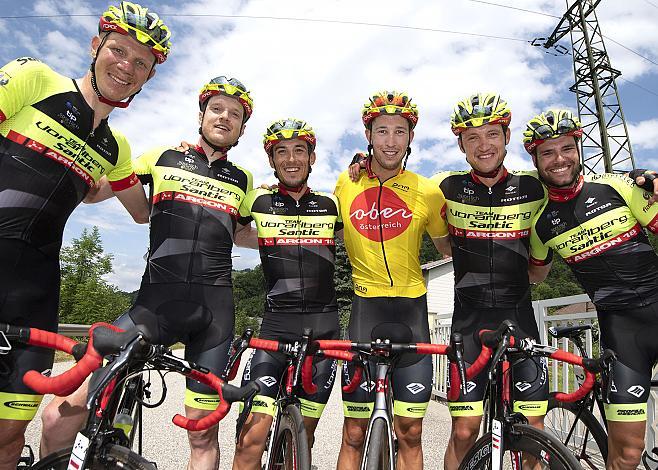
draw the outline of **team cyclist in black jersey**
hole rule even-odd
[[[143,190],[133,172],[129,146],[124,136],[109,126],[107,118],[115,107],[125,108],[155,72],[155,66],[165,61],[170,49],[170,31],[154,12],[132,2],[122,2],[117,6],[110,6],[100,18],[98,35],[91,40],[92,63],[86,75],[76,81],[60,75],[36,59],[24,56],[2,67],[0,75],[0,322],[57,331],[60,277],[59,256],[64,226],[72,211],[96,186],[99,181],[105,181],[137,222],[148,222],[148,207]],[[1,356],[0,396],[0,470],[15,469],[24,441],[24,430],[36,412],[42,397],[22,384],[23,373],[31,368],[47,373],[53,364],[53,351],[17,345],[8,356]]]
[[[480,350],[474,335],[482,328],[496,328],[503,320],[510,319],[516,322],[525,334],[539,340],[539,333],[531,304],[529,274],[530,221],[545,199],[545,189],[534,172],[509,172],[504,165],[510,134],[511,111],[506,101],[495,93],[477,93],[458,102],[451,117],[451,127],[460,149],[471,167],[469,171],[442,172],[431,178],[439,184],[447,200],[441,212],[448,224],[450,235],[440,241],[441,251],[452,254],[455,280],[452,331],[463,333],[465,345],[465,361],[472,364]],[[444,460],[446,469],[455,469],[479,434],[486,383],[486,371],[468,382],[466,394],[461,394],[458,400],[449,404],[452,421],[451,435]],[[524,360],[514,368],[514,409],[524,414],[531,424],[541,427],[546,410],[548,396],[547,365],[542,358]],[[547,271],[548,267],[531,266],[530,269]]]
[[[419,112],[408,94],[385,90],[372,96],[362,110],[362,117],[369,146],[365,172],[361,172],[356,181],[350,181],[347,170],[339,176],[335,191],[339,200],[344,227],[346,246],[351,265],[355,290],[348,332],[351,340],[368,342],[378,338],[387,338],[395,342],[428,342],[430,337],[427,308],[426,289],[419,262],[419,251],[424,231],[434,239],[447,235],[447,228],[439,213],[445,201],[437,185],[405,168]],[[411,355],[400,359],[392,375],[394,403],[394,426],[399,445],[397,464],[399,469],[419,469],[423,467],[422,440],[423,420],[431,394],[432,378],[432,357]],[[374,405],[373,383],[364,382],[353,392],[343,394],[344,416],[343,437],[337,468],[341,470],[358,469],[368,420]],[[350,372],[345,366],[343,380],[349,380]],[[374,365],[370,373],[374,377]]]
[[[147,332],[153,342],[170,345],[180,341],[186,345],[185,358],[203,365],[219,376],[224,370],[234,332],[234,308],[231,279],[231,253],[234,240],[246,226],[238,224],[239,212],[252,185],[251,173],[227,160],[227,153],[238,141],[252,112],[253,102],[246,88],[240,81],[220,76],[205,84],[199,95],[199,141],[186,152],[160,147],[148,151],[135,160],[134,167],[141,182],[150,187],[151,212],[150,219],[150,244],[146,268],[137,298],[131,309],[114,323],[125,329],[137,327]],[[45,409],[42,453],[49,453],[71,445],[77,431],[85,422],[84,404],[87,387],[83,387],[70,397],[56,399]],[[189,469],[216,469],[219,462],[218,427],[206,431],[188,432],[191,450]],[[200,420],[215,409],[218,403],[218,395],[201,383],[188,379],[185,397],[186,416]],[[107,187],[102,187],[95,198],[102,199],[111,193]]]
[[[279,184],[271,189],[258,188],[250,192],[240,210],[242,224],[256,223],[257,237],[253,236],[251,247],[259,249],[262,266],[266,282],[266,304],[260,331],[260,338],[290,341],[300,340],[305,328],[312,328],[315,339],[335,339],[339,337],[338,311],[334,283],[335,235],[341,234],[342,226],[337,200],[334,195],[310,190],[307,181],[315,160],[316,137],[312,128],[297,118],[274,121],[267,129],[262,143]],[[274,404],[286,364],[285,358],[280,354],[257,350],[253,352],[244,368],[243,383],[256,379],[261,387],[238,443],[233,463],[233,470],[260,469],[267,436],[275,412]],[[314,363],[313,382],[318,385],[318,392],[309,396],[303,392],[299,397],[310,449],[314,439],[314,432],[331,392],[336,374],[336,360],[322,359]]]
[[[642,228],[658,233],[658,205],[648,203],[652,196],[624,175],[581,175],[580,139],[583,131],[576,117],[569,110],[551,109],[534,117],[528,122],[524,137],[525,148],[531,155],[541,180],[548,188],[548,198],[533,220],[531,243],[531,261],[539,265],[545,264],[553,250],[563,257],[597,308],[602,348],[612,348],[619,357],[613,368],[610,401],[605,407],[609,435],[607,468],[613,470],[637,469],[644,446],[647,407],[652,369],[658,362],[658,258]],[[543,277],[532,279],[539,282]]]

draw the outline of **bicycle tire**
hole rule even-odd
[[[301,412],[298,406],[294,404],[290,404],[285,407],[278,418],[278,424],[276,432],[272,440],[272,449],[267,469],[276,470],[310,470],[310,453],[307,436]]]
[[[607,434],[605,429],[589,409],[578,403],[559,402],[552,394],[549,398],[547,414],[544,422],[546,431],[551,432],[574,454],[584,468],[593,470],[604,468],[608,453]]]
[[[387,434],[387,428],[385,420],[382,418],[376,418],[372,426],[370,434],[368,448],[365,455],[366,461],[366,470],[390,470],[389,459],[389,440]]]
[[[113,444],[109,444],[101,450],[95,453],[92,464],[85,468],[92,470],[105,470],[114,469],[137,470],[157,470],[156,465],[138,454],[124,447]],[[72,449],[68,448],[51,454],[42,459],[31,467],[31,470],[67,470]]]
[[[542,469],[559,470],[581,470],[582,468],[575,457],[555,436],[536,429],[530,425],[515,424],[510,431],[505,431],[503,437],[503,450],[507,455],[514,451],[521,452],[534,456]],[[492,469],[491,454],[491,431],[481,437],[468,452],[459,467],[460,470],[474,470],[478,469],[487,470]],[[511,458],[504,457],[502,468],[506,470],[513,468]]]

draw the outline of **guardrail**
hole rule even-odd
[[[58,324],[58,333],[64,336],[71,337],[87,337],[90,325],[69,324]]]
[[[536,301],[532,303],[540,334],[540,342],[564,349],[579,354],[574,349],[574,345],[566,339],[558,341],[548,336],[548,327],[581,324],[597,324],[595,329],[598,333],[597,315],[595,310],[563,314],[556,314],[552,311],[568,305],[585,304],[591,300],[586,294]],[[573,390],[576,383],[574,374],[568,372],[568,365],[550,361],[549,386],[550,391],[564,391]],[[649,451],[658,444],[658,390],[652,388],[647,407],[647,420],[646,447]],[[441,400],[445,400],[447,395],[447,359],[443,356],[434,356],[434,373],[433,396]],[[449,340],[451,324],[451,315],[438,315],[435,319],[431,335],[432,342],[447,344]],[[596,343],[591,330],[586,333],[586,351],[591,356]],[[654,379],[658,379],[658,365],[654,370]]]

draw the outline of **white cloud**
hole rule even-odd
[[[643,149],[654,150],[658,149],[658,118],[648,120],[635,123],[628,123],[628,131],[632,145],[636,149]]]

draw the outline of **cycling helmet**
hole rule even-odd
[[[454,134],[458,136],[467,128],[478,127],[488,124],[500,124],[504,126],[509,126],[511,119],[511,111],[507,103],[498,94],[492,93],[478,93],[458,102],[454,109],[451,119],[451,127]]]
[[[583,131],[581,124],[571,111],[562,109],[551,109],[532,118],[528,121],[526,129],[523,134],[523,143],[525,148],[530,154],[534,154],[535,148],[547,140],[564,136],[572,136],[579,139],[582,135]]]
[[[245,86],[238,80],[234,78],[228,78],[224,76],[219,76],[214,78],[208,83],[203,86],[199,93],[199,108],[203,111],[208,100],[213,96],[217,94],[222,94],[236,98],[242,105],[244,109],[244,117],[243,122],[246,122],[250,117],[253,111],[253,101]]]
[[[281,120],[273,122],[267,129],[263,137],[263,143],[265,151],[269,155],[276,144],[283,140],[299,139],[307,142],[310,147],[310,152],[314,151],[316,144],[316,137],[312,128],[304,121],[293,118]]]
[[[416,105],[411,103],[412,99],[404,92],[390,91],[382,91],[370,97],[369,102],[365,104],[362,110],[362,120],[366,128],[370,128],[373,120],[380,115],[400,115],[406,119],[410,125],[410,129],[414,128],[418,121],[418,111]]]
[[[129,35],[144,45],[149,46],[158,64],[164,63],[171,49],[170,37],[172,33],[157,14],[138,4],[126,1],[122,1],[118,6],[111,5],[102,15],[99,22],[99,33],[108,32],[116,32],[125,35]]]

